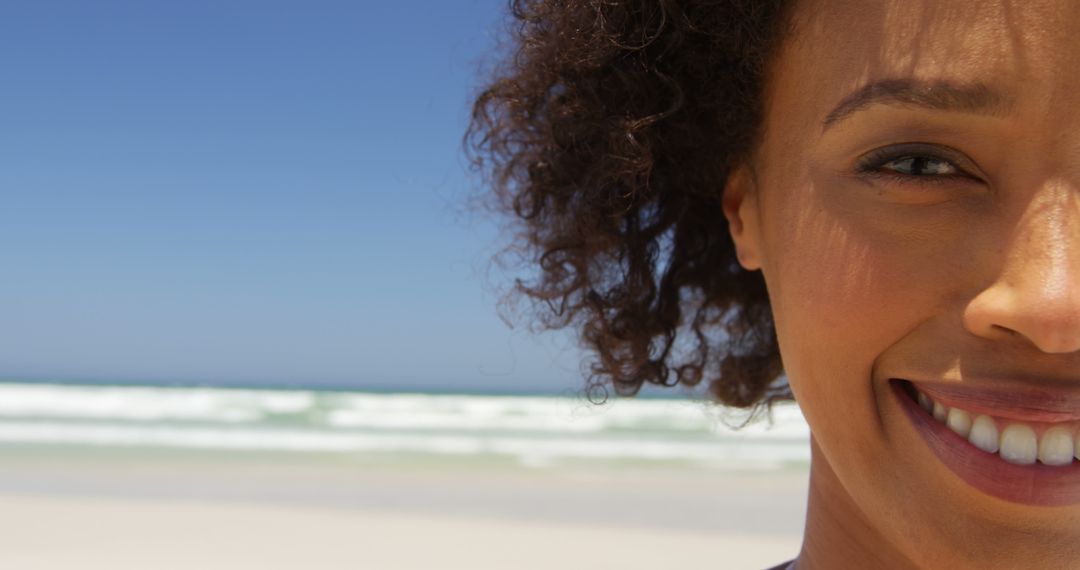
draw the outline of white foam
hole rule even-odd
[[[773,467],[788,463],[807,462],[808,453],[802,441],[771,447],[725,445],[712,442],[637,441],[606,438],[581,439],[560,437],[530,438],[494,436],[381,433],[331,433],[307,430],[224,429],[103,424],[2,421],[0,425],[0,442],[219,450],[302,452],[378,452],[450,455],[502,455],[516,458],[523,464],[548,464],[561,460],[627,460],[686,461],[733,468]]]
[[[0,384],[0,441],[9,443],[156,447],[272,451],[509,456],[532,466],[567,460],[684,461],[743,468],[809,461],[809,431],[796,406],[775,407],[773,424],[762,422],[734,431],[717,419],[722,409],[687,400],[617,400],[599,407],[575,398],[317,392],[305,390],[246,390],[207,388],[119,387]]]
[[[298,413],[310,409],[314,402],[313,393],[305,391],[267,391],[194,388],[34,385],[29,384],[0,384],[0,417],[34,417],[120,419],[135,421],[185,420],[190,421],[220,421],[230,423],[254,422],[263,419],[267,413]]]

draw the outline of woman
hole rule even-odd
[[[513,51],[474,109],[472,148],[506,209],[514,213],[519,246],[538,263],[535,278],[519,285],[547,326],[575,325],[596,356],[592,383],[609,382],[620,393],[634,393],[642,384],[705,383],[722,404],[759,408],[793,395],[812,430],[811,485],[803,546],[792,568],[1080,568],[1080,446],[1080,120],[1080,4],[1069,0],[823,0],[817,1],[527,0],[516,3]]]

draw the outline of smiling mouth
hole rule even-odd
[[[911,382],[903,381],[905,394],[912,399],[931,417],[985,453],[996,454],[1004,461],[1018,465],[1031,465],[1037,462],[1044,465],[1060,467],[1072,464],[1080,454],[1080,438],[1075,437],[1080,429],[1080,422],[1026,422],[964,408],[960,405],[950,406],[920,390]]]
[[[1016,393],[1010,398],[1004,392],[992,393],[931,383],[919,383],[895,378],[889,381],[890,388],[911,423],[941,463],[966,483],[982,492],[1010,502],[1040,506],[1063,506],[1080,504],[1080,462],[1076,458],[1076,444],[1080,436],[1080,423],[1072,402],[1063,399],[1055,402],[1032,393]]]

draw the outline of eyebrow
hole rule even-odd
[[[876,104],[896,105],[923,108],[932,110],[961,112],[991,115],[1000,115],[1009,110],[1012,99],[982,83],[958,83],[947,81],[924,81],[908,78],[880,80],[863,86],[846,97],[827,115],[822,124],[823,131],[857,112],[864,110]]]

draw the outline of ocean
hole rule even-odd
[[[400,393],[331,390],[19,383],[0,383],[0,447],[7,449],[154,452],[201,454],[304,454],[312,457],[393,463],[486,463],[528,468],[582,466],[602,468],[627,466],[744,471],[777,471],[791,468],[804,469],[809,461],[809,431],[797,407],[781,404],[767,418],[736,430],[728,424],[740,424],[741,416],[698,400],[662,398],[613,398],[601,406],[573,396],[533,395]]]

